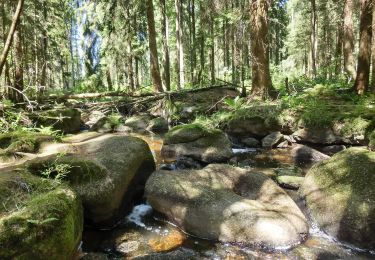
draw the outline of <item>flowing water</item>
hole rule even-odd
[[[222,259],[230,260],[235,259],[364,259],[375,259],[375,252],[362,251],[353,247],[339,243],[319,230],[310,220],[310,233],[308,239],[303,243],[292,249],[282,249],[267,251],[257,248],[244,247],[239,245],[226,244],[199,239],[183,232],[151,208],[146,201],[139,201],[130,214],[124,218],[115,229],[104,231],[85,230],[83,240],[83,252],[100,252],[105,254],[111,259],[131,259],[139,257],[139,259]],[[273,169],[282,166],[292,166],[293,162],[288,150],[260,151],[256,149],[250,148],[246,149],[234,149],[235,155],[230,163],[239,167],[252,168],[272,176]],[[160,154],[162,139],[157,136],[136,135],[148,143],[155,158],[158,167],[164,167],[168,164],[170,169],[176,169],[172,162],[165,162]],[[292,197],[308,217],[308,213],[303,202],[296,191],[287,190],[288,194]],[[308,170],[308,166],[304,170]]]

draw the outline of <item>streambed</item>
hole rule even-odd
[[[375,252],[365,251],[339,243],[319,230],[313,222],[309,220],[310,232],[307,239],[304,243],[292,248],[267,249],[220,243],[213,241],[203,240],[185,233],[169,222],[161,215],[153,210],[143,199],[136,202],[132,213],[124,217],[115,229],[101,231],[86,229],[83,236],[82,250],[87,253],[96,252],[105,255],[110,259],[243,259],[375,259]],[[249,168],[271,175],[274,168],[295,166],[290,154],[290,150],[286,149],[267,151],[249,148],[243,149],[234,149],[235,155],[230,162],[234,166]],[[155,158],[158,168],[165,168],[178,171],[178,167],[173,161],[164,161],[160,154],[161,147],[163,142],[161,136],[135,135],[146,141],[149,145]],[[309,214],[303,202],[299,197],[297,191],[286,190],[308,218]],[[302,169],[306,172],[310,167],[306,165]]]

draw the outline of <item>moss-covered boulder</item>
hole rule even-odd
[[[142,114],[140,115],[132,116],[125,121],[125,126],[132,128],[135,131],[145,131],[147,128],[150,122],[153,118],[151,115],[146,114]]]
[[[35,153],[38,151],[39,147],[42,142],[51,141],[53,140],[53,137],[47,135],[41,134],[35,132],[19,131],[16,131],[7,133],[3,134],[0,134],[0,157],[4,157],[13,155],[18,152],[25,153]]]
[[[168,121],[164,118],[163,117],[159,117],[151,120],[148,125],[147,130],[148,130],[155,133],[164,133],[168,131],[169,127]]]
[[[100,227],[109,227],[116,223],[125,212],[131,209],[133,201],[137,195],[142,195],[146,180],[155,169],[155,164],[154,159],[147,143],[140,139],[132,137],[105,135],[98,138],[92,139],[85,142],[74,145],[75,153],[60,156],[58,155],[51,156],[30,162],[28,166],[31,172],[36,174],[52,169],[51,175],[56,175],[54,167],[63,165],[67,166],[63,179],[69,183],[78,193],[82,198],[85,211],[85,218],[89,224]]]
[[[72,259],[78,248],[81,238],[83,227],[83,214],[81,202],[78,196],[73,190],[52,180],[42,179],[31,175],[23,171],[19,172],[15,170],[13,171],[2,171],[0,175],[0,221],[0,259]]]
[[[212,164],[201,170],[185,170],[176,172],[164,171],[158,171],[152,174],[146,185],[146,196],[151,206],[158,211],[166,215],[170,220],[189,233],[202,238],[226,242],[271,247],[269,248],[292,246],[302,241],[308,233],[308,224],[303,214],[291,198],[273,181],[263,174],[225,165],[216,165]]]
[[[375,153],[362,148],[350,148],[333,156],[332,159],[322,162],[311,169],[307,175],[301,189],[301,194],[305,197],[307,205],[311,211],[313,218],[324,231],[342,241],[353,244],[359,247],[371,249],[375,248]]]
[[[66,134],[71,134],[80,132],[81,120],[81,113],[79,110],[70,108],[59,108],[35,113],[30,115],[30,118],[36,122],[38,126],[53,126],[54,129],[62,132]]]
[[[260,116],[256,116],[250,117],[252,116],[243,117],[235,116],[227,122],[224,131],[232,136],[251,137],[258,137],[262,138],[272,133],[273,132],[277,132],[282,130],[282,126],[273,118],[269,118]]]
[[[163,157],[169,159],[174,159],[180,157],[190,157],[197,160],[208,163],[227,161],[232,155],[231,143],[225,133],[220,130],[214,129],[209,129],[199,124],[189,124],[175,127],[166,134],[161,152]]]

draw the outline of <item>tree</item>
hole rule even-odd
[[[343,15],[343,20],[344,24],[343,29],[343,35],[344,57],[344,65],[345,71],[347,74],[351,79],[355,79],[356,74],[355,67],[354,49],[355,49],[354,39],[353,16],[353,10],[354,6],[353,4],[353,0],[345,0]]]
[[[147,21],[148,25],[149,43],[150,54],[151,66],[151,73],[155,91],[159,92],[163,92],[162,82],[161,79],[159,66],[158,55],[156,37],[155,23],[154,12],[153,0],[147,0]]]
[[[310,0],[311,6],[311,54],[311,60],[312,74],[315,79],[317,76],[317,59],[318,41],[317,35],[318,27],[318,22],[317,15],[316,4],[315,0]]]
[[[163,42],[164,60],[163,77],[166,90],[169,91],[170,89],[171,82],[170,69],[170,62],[169,45],[168,36],[169,38],[168,31],[168,23],[167,12],[166,1],[164,0],[160,0],[160,4],[162,12],[162,26]]]
[[[371,53],[372,31],[372,0],[361,0],[361,6],[360,29],[359,51],[358,58],[358,63],[356,80],[353,89],[357,94],[362,95],[368,90],[369,86],[370,67],[371,59]]]
[[[10,48],[12,44],[14,35],[19,24],[19,22],[23,8],[24,2],[24,0],[19,0],[18,3],[12,22],[7,39],[5,43],[4,49],[0,58],[0,76],[1,76]]]
[[[269,66],[268,43],[268,27],[269,23],[268,18],[268,9],[270,5],[270,0],[251,0],[250,5],[251,15],[250,19],[251,23],[250,25],[251,41],[252,68],[252,83],[251,98],[258,99],[267,99],[270,95],[273,88],[271,79]]]
[[[183,26],[182,1],[180,0],[175,0],[176,20],[176,41],[177,53],[176,57],[178,85],[180,89],[184,87],[185,83],[185,79],[184,56],[183,34]]]

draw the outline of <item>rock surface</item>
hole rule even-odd
[[[142,192],[146,180],[155,169],[155,162],[147,143],[140,139],[132,137],[105,135],[97,138],[65,148],[69,153],[63,156],[54,155],[43,158],[39,158],[30,162],[28,166],[33,173],[39,172],[57,165],[68,165],[70,168],[65,178],[70,184],[82,197],[87,223],[96,226],[108,227],[114,224],[123,213],[130,209],[132,200],[137,193]]]
[[[259,116],[247,118],[235,118],[230,120],[227,124],[225,130],[229,135],[234,136],[238,136],[236,135],[247,137],[251,136],[260,137],[264,137],[273,132],[281,130],[281,126],[276,123],[268,122],[266,119]]]
[[[291,246],[302,241],[308,232],[308,225],[304,216],[292,199],[266,175],[242,169],[224,165],[210,165],[202,170],[188,170],[175,172],[157,171],[151,176],[146,185],[146,197],[153,208],[164,214],[172,221],[189,233],[199,237],[207,239],[264,246],[273,248]]]
[[[161,152],[163,157],[172,159],[180,157],[189,157],[207,163],[228,161],[232,155],[231,143],[225,133],[219,130],[208,129],[198,124],[186,125],[178,126],[170,130],[165,137],[163,146]]]
[[[145,115],[139,115],[133,116],[129,118],[125,121],[125,126],[127,126],[131,128],[135,131],[145,131],[147,128],[150,122],[153,118],[153,117],[147,114],[143,114]]]
[[[150,121],[147,127],[147,131],[148,130],[155,133],[163,133],[168,131],[169,127],[168,121],[165,119],[161,117],[157,117],[159,118],[155,118]]]
[[[303,145],[295,145],[291,151],[291,155],[293,159],[296,164],[301,166],[310,165],[330,158],[331,157],[318,151],[310,147]]]
[[[2,202],[0,206],[0,259],[72,259],[77,249],[80,242],[83,228],[83,214],[81,202],[78,195],[71,189],[54,181],[38,178],[23,171],[12,170],[7,172],[2,171],[0,177],[0,199]]]
[[[267,149],[271,149],[276,147],[277,146],[284,140],[284,136],[280,133],[282,132],[274,132],[262,139],[262,147]]]
[[[315,166],[309,171],[301,188],[301,194],[305,197],[307,205],[311,211],[313,218],[324,231],[338,239],[345,242],[350,243],[362,248],[372,249],[375,248],[375,188],[373,184],[375,183],[375,153],[362,148],[351,148],[333,156],[332,159],[323,162]]]
[[[250,138],[245,138],[241,140],[241,144],[242,143],[248,147],[253,148],[258,148],[262,145],[261,144],[257,139],[249,137]]]

